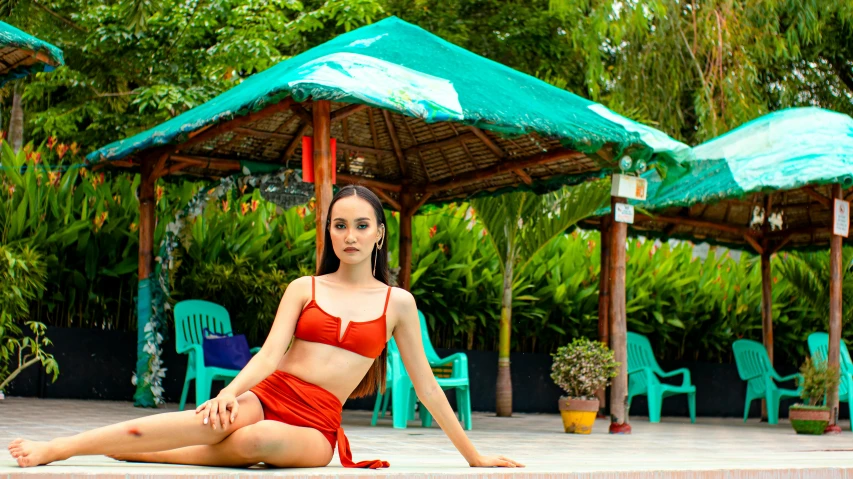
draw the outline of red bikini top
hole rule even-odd
[[[374,320],[366,321],[349,321],[341,338],[341,318],[330,315],[321,308],[314,299],[314,279],[312,275],[312,299],[303,310],[297,322],[294,335],[297,339],[331,345],[374,359],[378,357],[385,346],[386,340],[386,313],[391,291],[389,286],[382,315]]]

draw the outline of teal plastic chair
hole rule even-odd
[[[840,343],[840,352],[839,356],[840,370],[840,376],[838,396],[840,402],[847,402],[849,410],[853,415],[853,404],[851,404],[851,391],[853,391],[853,364],[846,343],[842,340]],[[808,336],[808,345],[813,362],[825,362],[828,357],[829,334],[824,332],[814,332]],[[853,430],[853,421],[851,421],[851,430]],[[827,399],[824,398],[824,405]]]
[[[633,396],[646,395],[648,399],[649,417],[651,423],[658,423],[661,419],[661,411],[663,398],[680,394],[687,394],[689,412],[691,423],[695,423],[695,386],[691,384],[690,371],[685,368],[664,372],[656,361],[650,343],[646,337],[638,333],[628,332],[627,337],[628,371],[629,386],[628,391],[628,403],[629,409]],[[682,385],[673,385],[662,383],[659,378],[673,377],[679,375],[683,376]]]
[[[414,419],[414,411],[417,400],[413,385],[405,369],[393,337],[388,344],[388,358],[385,394],[377,394],[371,425],[375,426],[380,416],[384,417],[387,410],[389,397],[391,399],[393,427],[399,429],[406,428],[408,420]],[[442,390],[456,389],[457,413],[466,430],[472,430],[472,421],[467,356],[463,353],[456,353],[441,359],[434,349],[429,338],[425,317],[418,310],[423,347],[430,366],[435,367],[451,365],[452,369],[450,378],[435,378]],[[421,405],[419,414],[423,427],[430,427],[432,423],[432,416],[426,408]]]
[[[211,333],[221,334],[232,333],[230,317],[226,309],[220,305],[202,300],[186,300],[177,303],[174,308],[176,335],[176,349],[178,353],[189,355],[187,369],[180,401],[179,410],[184,410],[190,382],[195,380],[195,389],[196,405],[210,399],[211,384],[215,380],[224,380],[227,385],[241,370],[236,370],[205,366],[202,348],[203,332],[206,327]],[[256,353],[261,348],[252,348],[251,353]]]
[[[802,376],[798,373],[782,377],[773,368],[766,350],[761,343],[746,339],[741,339],[734,342],[732,346],[739,375],[742,380],[747,381],[747,387],[744,414],[744,422],[747,421],[751,402],[755,399],[765,399],[768,416],[768,423],[773,424],[778,424],[779,412],[779,406],[782,399],[799,397],[801,392],[802,388],[792,389],[785,389],[777,387],[776,382],[788,381],[799,378],[801,380]]]

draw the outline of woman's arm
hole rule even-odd
[[[404,290],[395,289],[396,294],[394,311],[398,318],[393,335],[398,347],[407,372],[414,386],[418,399],[427,409],[450,440],[472,467],[486,466],[523,467],[521,463],[502,456],[481,456],[465,433],[441,388],[438,384],[424,352],[416,303],[412,295]]]
[[[291,341],[295,330],[295,326],[304,305],[304,299],[310,295],[310,278],[303,277],[290,282],[281,300],[271,329],[260,351],[253,357],[228,386],[224,388],[214,400],[198,405],[196,412],[203,415],[203,423],[208,424],[209,418],[213,418],[211,425],[216,430],[218,422],[225,427],[236,418],[238,407],[236,398],[256,385],[273,373]],[[232,410],[228,421],[228,410]]]

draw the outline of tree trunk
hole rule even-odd
[[[599,340],[605,345],[610,347],[610,244],[610,226],[611,220],[610,216],[605,216],[601,218],[600,233],[600,263],[598,325]],[[599,416],[603,416],[606,410],[606,388],[602,388],[595,393],[599,400]]]
[[[513,268],[514,256],[512,239],[508,237],[507,242],[507,257],[503,280],[503,287],[499,341],[499,352],[496,397],[496,411],[498,417],[510,417],[512,413],[512,385],[510,371],[510,346],[512,299]]]
[[[13,95],[13,101],[10,120],[8,140],[15,154],[20,151],[23,145],[24,114],[21,101],[23,90],[20,81],[15,83]]]

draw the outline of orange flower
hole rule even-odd
[[[69,147],[63,143],[58,145],[56,151],[59,158],[62,159],[66,153],[69,149]]]
[[[54,146],[55,146],[57,142],[57,138],[53,136],[50,136],[48,139],[47,144],[48,148],[52,150]]]
[[[5,140],[7,136],[7,132],[5,131],[0,131],[0,140]]]
[[[80,171],[80,175],[82,178],[86,178],[88,175],[88,169],[86,168],[81,168]]]
[[[39,152],[31,152],[26,155],[27,160],[31,160],[35,164],[40,164],[41,162],[41,153]]]
[[[15,191],[15,185],[10,185],[8,188],[8,193],[10,197],[13,196],[13,195]]]
[[[304,207],[298,207],[297,209],[297,213],[300,218],[304,218],[306,214],[307,209]]]
[[[229,207],[229,202],[227,199],[221,201],[223,211],[226,212],[228,212],[230,208]]]
[[[72,154],[77,155],[79,152],[79,147],[77,143],[76,142],[72,142],[71,146],[70,144],[70,149],[72,153]]]
[[[250,208],[252,212],[255,212],[259,206],[259,201],[255,199],[252,199],[251,203]]]
[[[50,172],[49,174],[50,184],[53,186],[58,187],[60,182],[61,177],[61,173],[59,172]]]
[[[241,214],[244,215],[247,213],[250,208],[250,205],[247,203],[242,203],[241,206]]]
[[[391,212],[392,216],[392,217],[396,218],[398,216],[398,212],[397,211],[393,211]]]
[[[156,185],[155,192],[156,202],[159,203],[164,194],[164,190],[165,191],[163,187],[158,185],[157,187]]]
[[[95,231],[97,232],[102,226],[106,220],[108,216],[108,212],[104,210],[104,212],[94,218],[93,222],[95,226]]]
[[[138,225],[134,222],[132,222],[130,226],[130,231],[132,232],[136,232],[138,228]]]
[[[437,225],[434,225],[431,229],[430,227],[429,234],[430,238],[433,238],[435,235],[437,231]]]

